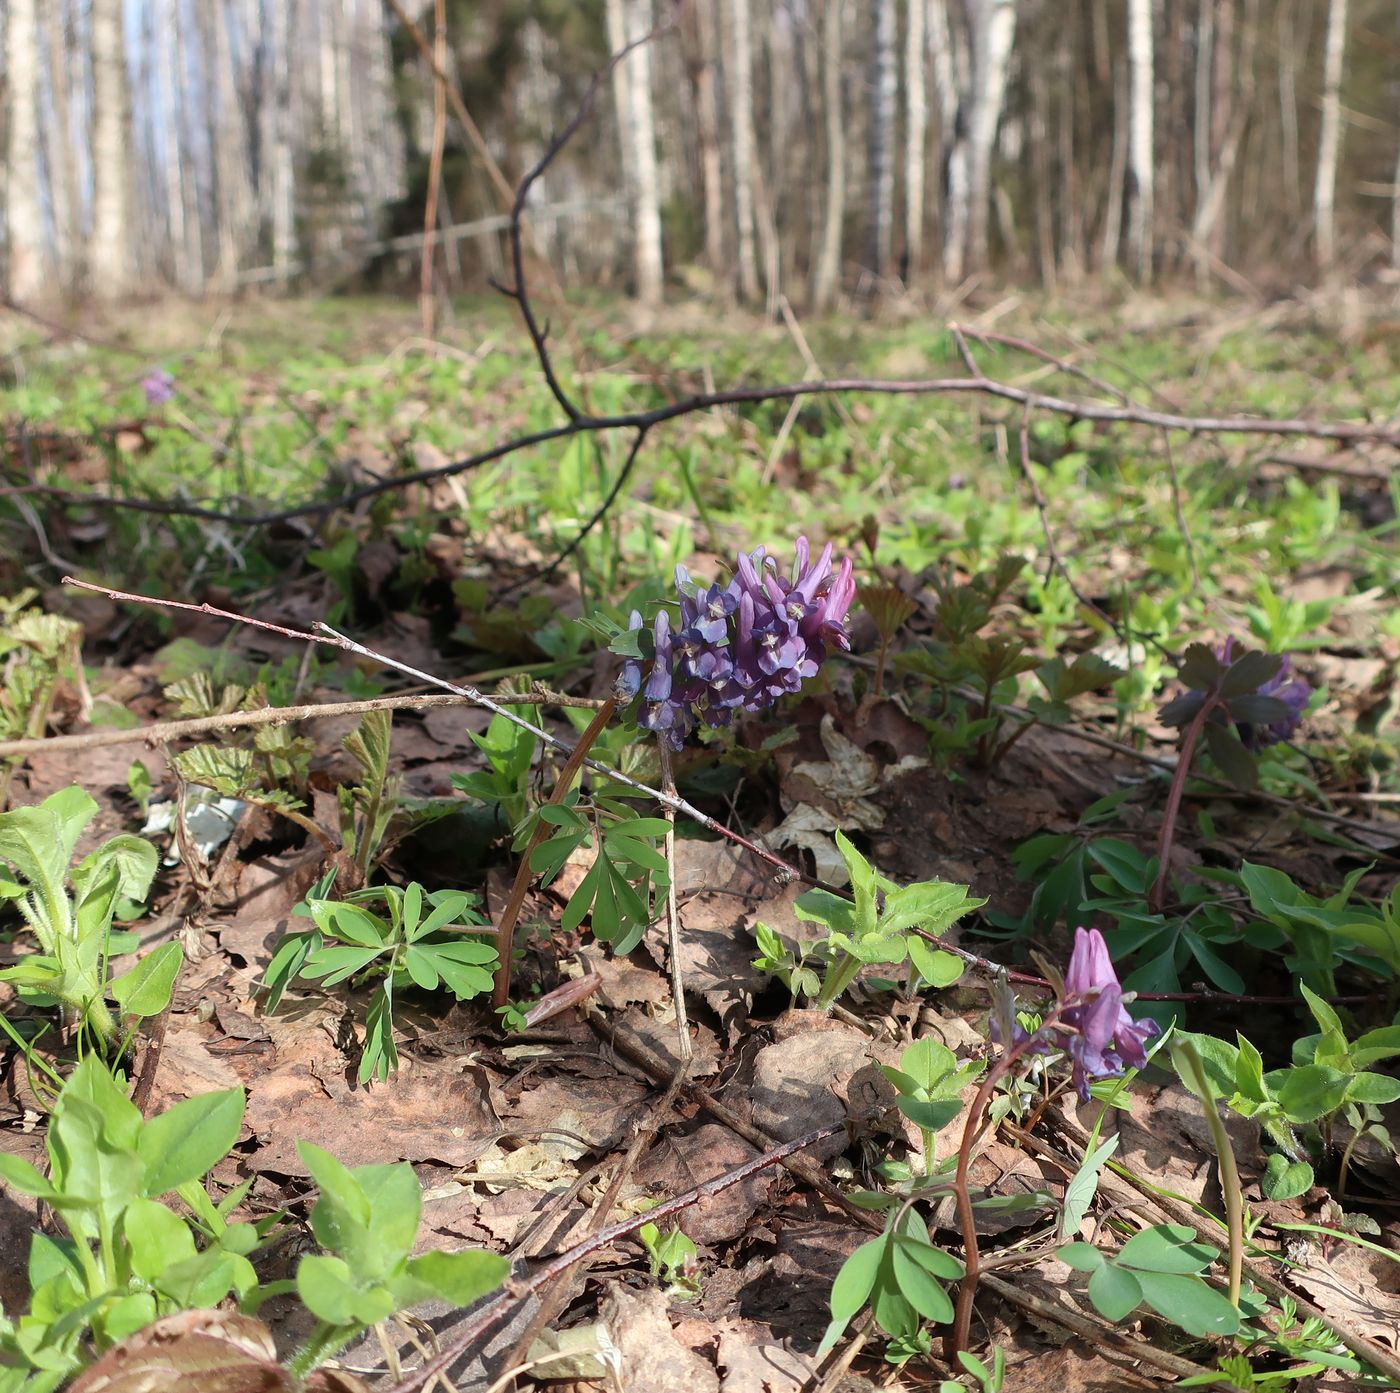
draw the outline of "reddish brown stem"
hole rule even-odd
[[[1160,910],[1164,901],[1169,875],[1169,860],[1174,837],[1175,827],[1196,745],[1208,717],[1218,700],[1213,694],[1208,694],[1183,735],[1177,762],[1162,817],[1157,850],[1158,874],[1149,897],[1149,908],[1155,912]]]
[[[500,960],[495,979],[492,1001],[497,1008],[506,1005],[510,994],[514,932],[533,874],[530,867],[530,856],[548,833],[550,825],[540,816],[523,852],[511,892],[497,925],[497,940]],[[558,806],[568,793],[593,744],[616,710],[616,697],[609,697],[598,710],[569,755],[546,806]]]

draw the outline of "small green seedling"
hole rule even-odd
[[[0,814],[0,903],[13,903],[38,941],[40,952],[23,955],[17,965],[0,972],[0,980],[14,984],[22,1000],[38,1006],[56,1005],[103,1044],[115,1035],[118,1022],[107,1002],[114,998],[122,1017],[158,1016],[168,1003],[182,956],[178,943],[163,943],[117,979],[110,979],[108,965],[112,952],[134,947],[134,936],[119,938],[112,933],[113,920],[122,903],[144,901],[157,867],[157,849],[142,838],[125,833],[112,838],[70,869],[70,861],[79,838],[98,810],[95,800],[75,785],[50,795],[42,804]]]
[[[667,1297],[691,1299],[698,1295],[700,1288],[695,1272],[696,1268],[697,1248],[693,1240],[677,1226],[662,1234],[655,1224],[647,1223],[639,1231],[639,1238],[648,1255],[651,1273],[665,1284]]]
[[[1004,1351],[998,1347],[992,1351],[992,1363],[990,1368],[984,1361],[965,1350],[958,1351],[957,1358],[963,1369],[974,1381],[970,1386],[980,1393],[1002,1393],[1005,1384],[1006,1360]],[[965,1393],[969,1385],[955,1380],[941,1380],[937,1393]]]
[[[849,871],[853,901],[820,889],[809,890],[795,902],[798,918],[826,926],[827,938],[802,944],[790,951],[767,925],[756,929],[763,955],[755,964],[782,976],[791,990],[814,995],[821,1009],[828,1009],[866,966],[910,964],[912,988],[925,984],[944,988],[960,978],[964,965],[956,955],[930,946],[922,934],[940,935],[965,914],[986,902],[969,896],[968,888],[939,881],[918,882],[902,887],[880,874],[839,830],[834,838]],[[809,990],[817,977],[808,960],[824,967],[816,993]]]
[[[427,990],[447,989],[460,1001],[491,991],[497,948],[479,937],[484,921],[471,907],[474,896],[454,889],[425,893],[420,885],[368,887],[337,900],[323,897],[330,891],[327,877],[295,912],[310,915],[315,928],[285,935],[278,943],[263,979],[268,1011],[275,1010],[290,982],[297,977],[319,980],[325,988],[344,982],[376,982],[366,1014],[366,1038],[358,1073],[359,1082],[385,1078],[399,1066],[394,1036],[393,1005],[396,994],[412,985]],[[364,907],[378,901],[387,907],[388,919]]]

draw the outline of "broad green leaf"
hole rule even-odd
[[[1315,1064],[1272,1071],[1266,1077],[1266,1084],[1275,1094],[1279,1104],[1292,1122],[1299,1123],[1311,1122],[1336,1111],[1345,1101],[1353,1076],[1325,1066]]]
[[[1195,1273],[1208,1266],[1218,1255],[1217,1250],[1195,1241],[1194,1231],[1182,1225],[1162,1224],[1139,1232],[1126,1242],[1114,1259],[1118,1264],[1140,1270],[1176,1274]]]
[[[145,1281],[153,1282],[172,1266],[196,1255],[194,1240],[186,1223],[166,1205],[150,1199],[137,1198],[127,1206],[123,1216],[123,1229],[131,1252],[132,1270]]]
[[[310,1220],[312,1231],[323,1247],[333,1252],[363,1244],[363,1235],[368,1232],[372,1218],[369,1201],[352,1172],[331,1154],[310,1142],[298,1141],[296,1145],[299,1155],[319,1187],[320,1194],[312,1209]]]
[[[832,1319],[817,1350],[817,1358],[834,1346],[850,1321],[866,1304],[878,1278],[888,1240],[882,1236],[868,1241],[856,1249],[842,1266],[831,1288],[830,1303]]]
[[[390,936],[389,926],[378,916],[359,906],[331,900],[310,900],[308,905],[314,922],[325,936],[338,938],[363,947],[381,947]]]
[[[1400,1054],[1400,1025],[1375,1029],[1360,1036],[1350,1047],[1350,1056],[1354,1065],[1361,1068]]]
[[[137,1149],[145,1167],[143,1193],[153,1199],[192,1181],[200,1181],[233,1148],[241,1129],[246,1099],[241,1088],[202,1094],[186,1099],[150,1119],[142,1129]]]
[[[955,954],[941,949],[935,949],[921,937],[915,934],[907,937],[907,949],[910,960],[924,982],[935,989],[944,989],[959,980],[965,971],[966,963]]]
[[[902,1249],[907,1257],[933,1275],[946,1281],[961,1280],[966,1270],[961,1260],[929,1241],[926,1235],[922,1238],[900,1236],[895,1239],[896,1245]]]
[[[121,834],[110,839],[94,851],[74,868],[71,878],[76,893],[80,898],[90,885],[97,883],[113,868],[116,872],[116,891],[120,896],[138,902],[144,900],[158,867],[158,854],[155,845],[141,837],[130,834]]]
[[[1106,1319],[1115,1323],[1123,1319],[1141,1303],[1143,1292],[1135,1273],[1106,1261],[1092,1273],[1088,1286],[1088,1294],[1095,1307]]]
[[[1106,1261],[1104,1255],[1093,1245],[1083,1242],[1073,1242],[1058,1249],[1055,1256],[1075,1270],[1083,1272],[1096,1272]]]
[[[1177,1032],[1176,1039],[1193,1043],[1201,1059],[1208,1079],[1218,1094],[1227,1098],[1235,1093],[1240,1054],[1239,1048],[1215,1037],[1187,1032]],[[1178,1066],[1177,1071],[1183,1085],[1197,1097],[1201,1096],[1188,1069]]]
[[[0,1150],[0,1179],[20,1193],[40,1198],[50,1203],[61,1194],[34,1166],[22,1158]]]
[[[392,1295],[384,1288],[361,1289],[354,1280],[347,1264],[336,1256],[313,1254],[302,1257],[296,1273],[297,1292],[304,1306],[320,1319],[336,1326],[371,1325],[393,1314],[395,1305]]]
[[[148,952],[129,970],[111,982],[110,993],[127,1016],[146,1018],[159,1015],[170,1002],[175,981],[183,961],[183,953],[179,942],[169,941]]]
[[[1374,1072],[1364,1071],[1355,1074],[1346,1091],[1346,1101],[1382,1105],[1400,1099],[1400,1079]]]
[[[432,1251],[412,1259],[406,1265],[406,1273],[431,1292],[433,1297],[456,1307],[467,1307],[500,1286],[510,1273],[510,1263],[505,1257],[483,1250],[467,1250],[456,1252]]]
[[[917,1126],[926,1131],[937,1132],[954,1120],[964,1108],[961,1098],[925,1100],[901,1096],[895,1101],[898,1110]]]
[[[1191,1335],[1198,1337],[1232,1335],[1240,1329],[1241,1315],[1225,1296],[1197,1276],[1138,1270],[1134,1274],[1140,1284],[1144,1298],[1153,1309]]]

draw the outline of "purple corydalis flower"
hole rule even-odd
[[[1073,1082],[1082,1099],[1088,1101],[1090,1079],[1121,1076],[1125,1067],[1141,1068],[1146,1062],[1145,1042],[1160,1032],[1155,1020],[1134,1021],[1124,1006],[1124,995],[1102,934],[1096,929],[1076,928],[1075,943],[1065,980],[1065,999],[1059,1017],[1061,1024],[1050,1029],[1074,1062]]]
[[[175,397],[175,379],[167,370],[157,368],[152,370],[140,381],[148,406],[155,407],[165,405]]]
[[[844,622],[854,597],[853,564],[848,558],[833,572],[829,545],[814,562],[806,537],[798,539],[792,576],[783,577],[763,547],[737,556],[734,577],[727,586],[698,586],[682,566],[675,570],[680,625],[673,629],[668,617],[658,616],[652,660],[628,659],[618,680],[618,692],[624,701],[642,695],[638,724],[662,734],[675,751],[698,724],[718,727],[730,724],[735,710],[762,711],[782,696],[799,690],[803,681],[817,674],[830,649],[850,650],[850,639]],[[633,614],[630,629],[642,627],[641,617]]]
[[[1146,1042],[1160,1033],[1157,1023],[1150,1019],[1135,1021],[1125,1008],[1125,998],[1103,936],[1097,929],[1076,928],[1074,947],[1064,981],[1062,998],[1044,1025],[1031,1034],[1015,1020],[1014,1002],[1000,1004],[993,1012],[990,1034],[994,1042],[1042,1055],[1054,1049],[1063,1050],[1072,1062],[1072,1082],[1082,1100],[1089,1101],[1091,1080],[1121,1076],[1127,1067],[1140,1068],[1146,1063]]]

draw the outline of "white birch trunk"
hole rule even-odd
[[[10,296],[21,305],[41,299],[46,283],[43,222],[41,206],[38,113],[39,79],[39,55],[35,0],[9,0],[6,33],[6,61],[9,102],[7,127],[5,212],[9,247],[8,284]]]
[[[723,275],[725,260],[723,173],[719,111],[716,95],[716,76],[720,43],[715,31],[718,20],[716,4],[690,7],[689,14],[694,23],[697,59],[694,81],[696,102],[697,128],[703,189],[705,226],[704,231],[706,264],[717,278]]]
[[[647,305],[659,304],[663,294],[663,260],[655,125],[652,97],[651,50],[649,44],[642,44],[629,55],[625,65],[629,75],[632,158],[636,168],[636,273],[638,298]],[[652,27],[651,0],[626,0],[628,41],[640,40]]]
[[[1153,247],[1154,167],[1154,64],[1152,0],[1129,0],[1128,39],[1130,83],[1128,213],[1129,249],[1139,281],[1151,280]]]
[[[256,221],[245,125],[240,105],[229,30],[229,12],[224,4],[209,0],[199,9],[206,68],[211,77],[214,109],[210,124],[217,221],[215,283],[220,290],[231,291],[235,284],[238,268],[247,250]]]
[[[813,308],[820,312],[828,310],[833,303],[840,276],[842,233],[845,209],[845,129],[842,88],[843,21],[846,0],[824,0],[822,19],[822,86],[826,123],[827,169],[826,198],[820,247],[815,264],[811,294]]]
[[[868,188],[869,268],[876,277],[888,274],[892,243],[894,167],[893,161],[897,92],[897,69],[895,60],[896,24],[895,0],[871,0],[871,20],[874,31],[871,80],[872,91],[868,151]]]
[[[929,113],[926,80],[927,50],[926,30],[927,0],[908,0],[905,63],[906,128],[905,133],[905,280],[911,283],[921,270],[923,252],[925,185],[925,156]]]
[[[733,159],[735,208],[738,227],[738,278],[741,297],[750,302],[757,300],[759,293],[755,231],[755,140],[753,122],[752,40],[750,0],[727,0],[730,33],[731,81],[731,132]]]
[[[93,210],[88,262],[92,291],[99,297],[117,297],[130,290],[134,282],[131,205],[131,170],[129,158],[133,135],[121,0],[92,0],[90,17],[93,88]]]
[[[266,55],[270,79],[267,166],[268,178],[267,192],[273,263],[283,278],[289,276],[296,253],[291,73],[289,47],[291,35],[294,31],[293,0],[264,0],[263,18],[266,37]]]
[[[1016,12],[1014,0],[971,0],[971,68],[969,90],[961,104],[960,118],[949,160],[947,229],[944,253],[944,273],[947,281],[960,282],[966,270],[982,270],[987,260],[992,164],[996,134],[1004,100],[1008,66],[1015,32]]]
[[[1348,5],[1346,0],[1330,0],[1325,45],[1321,120],[1314,195],[1315,253],[1319,270],[1328,271],[1335,261],[1335,195],[1341,138],[1341,86],[1344,62]]]
[[[81,206],[78,189],[78,151],[75,147],[72,119],[71,91],[77,60],[68,5],[62,0],[50,0],[46,16],[47,34],[49,93],[53,114],[45,129],[54,240],[54,261],[57,268],[57,283],[70,292],[76,291],[82,281],[80,247]]]

